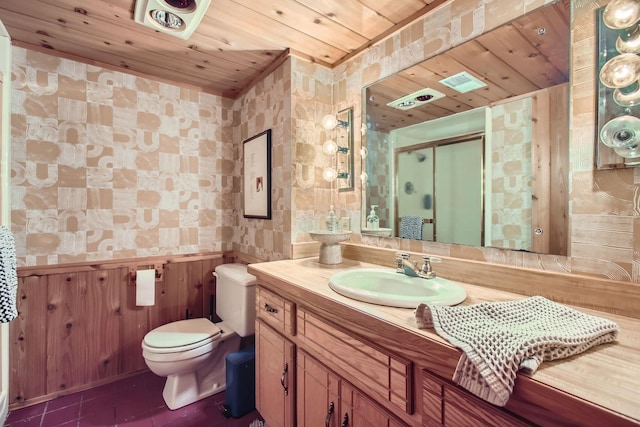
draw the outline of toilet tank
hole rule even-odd
[[[241,337],[249,336],[255,333],[255,293],[256,277],[247,272],[247,266],[243,264],[236,263],[232,264],[223,264],[215,268],[216,282],[216,312],[219,317]]]

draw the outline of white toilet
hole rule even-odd
[[[226,389],[225,357],[230,353],[239,350],[240,338],[254,334],[255,330],[255,276],[248,273],[245,264],[224,264],[217,267],[214,274],[216,278],[216,312],[224,321],[215,324],[206,318],[189,319],[169,323],[154,329],[146,334],[142,343],[143,356],[147,365],[151,371],[160,376],[166,376],[167,380],[163,392],[163,396],[168,408],[173,410],[187,405]]]

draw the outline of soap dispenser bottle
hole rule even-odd
[[[378,207],[378,205],[371,205],[371,210],[368,216],[367,217],[367,229],[374,230],[378,230],[379,228],[379,218],[374,209]]]
[[[338,232],[338,220],[335,214],[333,205],[331,205],[330,208],[329,214],[326,218],[326,230],[329,232]]]

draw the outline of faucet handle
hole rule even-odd
[[[437,263],[441,262],[441,259],[437,257],[429,256],[422,256],[423,262],[423,264],[420,271],[426,278],[432,278],[436,277],[436,273],[432,271],[431,263]]]
[[[404,260],[408,260],[410,256],[411,255],[405,252],[398,252],[397,251],[395,260],[396,266],[396,272],[400,273],[404,273],[403,266],[403,262]]]

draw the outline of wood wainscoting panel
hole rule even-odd
[[[77,388],[118,374],[119,320],[118,308],[120,303],[120,296],[116,285],[118,269],[89,272],[54,274],[49,277],[47,295],[48,300],[46,321],[47,325],[46,350],[47,394]]]
[[[9,323],[10,342],[9,361],[9,402],[17,403],[26,401],[36,397],[46,395],[46,383],[47,375],[45,359],[47,353],[46,349],[47,319],[47,276],[20,278],[16,301],[18,313],[18,317]]]
[[[99,264],[78,264],[33,270],[22,268],[18,270],[19,280],[17,305],[19,314],[17,319],[9,324],[10,336],[10,409],[26,406],[109,382],[147,369],[142,354],[141,344],[145,334],[157,326],[189,317],[205,317],[209,316],[210,296],[215,294],[214,279],[211,272],[226,260],[221,253],[207,255],[175,257],[150,263],[145,259]],[[154,306],[136,306],[136,290],[134,276],[136,270],[150,267],[161,265],[159,278],[156,282],[156,300]]]

